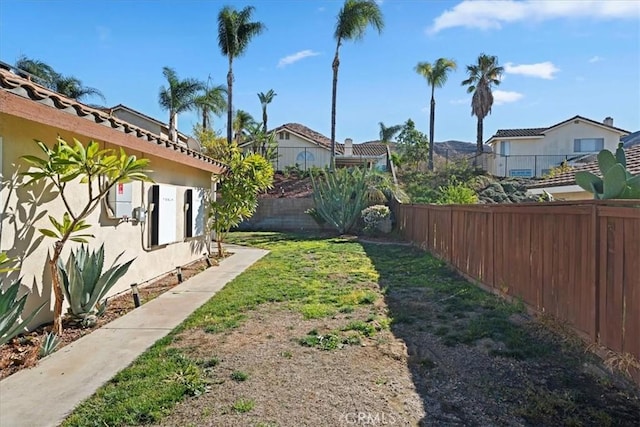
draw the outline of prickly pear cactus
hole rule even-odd
[[[622,143],[620,143],[616,151],[615,155],[608,150],[601,150],[597,157],[598,164],[602,178],[588,171],[582,171],[576,172],[575,178],[578,185],[587,191],[593,193],[595,199],[640,199],[640,175],[633,176],[626,168],[626,159]]]

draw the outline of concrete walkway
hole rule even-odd
[[[234,246],[227,246],[234,255],[222,261],[219,266],[213,267],[193,277],[151,301],[61,349],[39,363],[36,367],[20,371],[0,382],[0,427],[42,427],[59,425],[73,409],[121,370],[126,367],[155,342],[168,334],[195,310],[207,301],[230,281],[269,252],[264,250]]]

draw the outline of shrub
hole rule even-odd
[[[390,210],[387,206],[383,205],[374,205],[369,207],[362,210],[361,215],[362,219],[364,223],[364,229],[365,233],[371,234],[377,231],[382,231],[383,224],[390,219]]]
[[[439,188],[439,196],[436,203],[441,204],[474,204],[478,202],[478,197],[475,191],[462,183],[459,183],[454,180],[454,182],[446,186]]]

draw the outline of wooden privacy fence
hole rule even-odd
[[[581,201],[538,204],[491,205],[398,205],[394,207],[397,226],[401,234],[408,240],[449,263],[464,275],[500,292],[519,298],[531,307],[568,323],[591,340],[619,353],[630,353],[640,361],[640,206],[640,201]],[[640,382],[640,374],[635,372],[635,379]]]

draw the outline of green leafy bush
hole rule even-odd
[[[389,208],[384,205],[373,205],[362,210],[361,215],[364,225],[364,232],[368,234],[373,234],[377,231],[384,231],[384,224],[390,220],[391,213]]]
[[[58,267],[65,295],[69,303],[69,312],[85,326],[91,326],[95,324],[97,317],[103,313],[106,306],[106,294],[128,270],[134,259],[122,264],[115,264],[124,252],[118,255],[110,268],[103,273],[104,259],[104,243],[97,252],[90,252],[83,244],[76,252],[72,251],[66,263],[58,259]]]
[[[438,204],[476,204],[478,201],[478,197],[475,191],[467,186],[463,183],[459,183],[454,180],[454,182],[446,186],[439,188],[439,195],[436,202]]]

